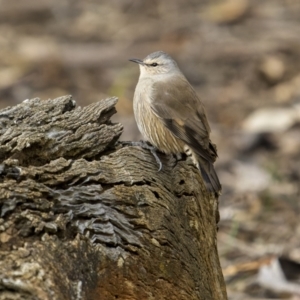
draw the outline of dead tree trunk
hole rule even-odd
[[[70,95],[52,100],[42,101],[38,99],[26,100],[20,104],[0,111],[0,203],[1,207],[0,230],[0,299],[77,299],[195,299],[216,300],[227,299],[216,246],[216,229],[217,199],[207,193],[198,170],[186,161],[178,161],[162,154],[163,170],[158,173],[156,161],[149,152],[138,147],[126,146],[116,143],[122,131],[122,125],[111,123],[110,118],[115,112],[116,98],[107,99],[82,108],[76,106]]]

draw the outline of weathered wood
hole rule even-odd
[[[172,157],[160,155],[164,169],[157,173],[157,164],[149,151],[136,147],[116,143],[122,131],[122,125],[111,123],[110,118],[115,111],[116,98],[106,99],[83,108],[77,108],[70,95],[52,100],[44,101],[37,99],[27,100],[17,106],[0,111],[0,200],[1,208],[0,231],[0,299],[206,299],[226,299],[225,287],[219,263],[216,244],[217,199],[207,193],[198,170],[188,161],[183,160],[178,162]]]

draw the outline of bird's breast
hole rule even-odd
[[[143,86],[137,87],[134,97],[133,105],[134,109],[134,113],[137,125],[140,131],[144,138],[161,151],[168,154],[171,153],[180,153],[184,152],[184,147],[185,143],[172,134],[170,130],[166,128],[161,119],[156,115],[154,113],[151,107],[151,91],[148,86],[143,87]],[[160,99],[155,99],[158,101]]]

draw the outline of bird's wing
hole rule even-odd
[[[199,155],[212,163],[217,155],[217,154],[215,149],[210,142],[209,136],[210,128],[206,116],[203,104],[202,103],[191,86],[184,77],[179,76],[168,80],[168,82],[164,81],[163,82],[159,81],[154,83],[151,96],[151,107],[153,111],[162,121],[167,128],[177,137],[185,142],[189,146]]]

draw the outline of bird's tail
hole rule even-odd
[[[219,195],[221,193],[222,187],[220,183],[217,175],[213,165],[212,163],[200,157],[199,159],[198,157],[198,166],[200,170],[204,181],[207,188],[210,192],[214,192]]]

